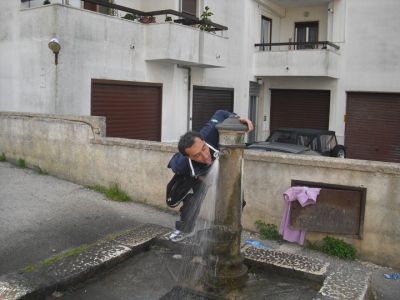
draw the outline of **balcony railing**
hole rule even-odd
[[[81,1],[98,5],[112,9],[118,10],[132,14],[140,19],[147,17],[153,17],[161,15],[170,15],[178,17],[178,19],[174,20],[175,23],[179,23],[185,25],[197,25],[201,26],[202,25],[206,27],[208,31],[212,32],[219,31],[227,30],[228,27],[209,21],[202,20],[192,15],[183,12],[179,12],[171,9],[146,12],[138,10],[115,4],[107,2],[103,0],[81,0]]]
[[[317,42],[297,42],[275,43],[257,43],[256,42],[255,47],[259,47],[260,52],[261,51],[271,51],[275,49],[272,47],[278,47],[280,48],[276,50],[294,50],[315,49],[328,49],[328,47],[330,47],[336,50],[338,50],[341,48],[339,46],[331,42],[327,41],[321,41]],[[284,47],[284,49],[281,48]]]

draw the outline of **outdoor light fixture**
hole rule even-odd
[[[55,54],[55,63],[57,66],[58,62],[58,55],[61,48],[61,46],[57,38],[52,38],[48,44],[49,49]]]

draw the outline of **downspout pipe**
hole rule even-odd
[[[187,96],[187,131],[191,130],[190,129],[191,113],[191,67],[180,65],[178,64],[177,66],[178,68],[187,70],[188,81]]]

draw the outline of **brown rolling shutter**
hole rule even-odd
[[[396,93],[372,93],[350,92],[347,95],[346,119],[345,130],[345,144],[347,151],[347,157],[351,158],[392,162],[400,163],[400,94]]]
[[[92,100],[91,115],[106,117],[106,132],[107,136],[134,139],[161,141],[161,116],[162,94],[162,84],[155,84],[131,82],[104,80],[92,80]]]
[[[192,130],[199,131],[210,119],[214,113],[216,111],[220,109],[229,111],[233,113],[233,93],[234,93],[233,89],[219,88],[202,87],[198,86],[193,86],[193,99],[192,126]]]
[[[86,2],[84,2],[84,9],[90,10],[93,11],[95,11],[96,13],[97,9],[97,5],[92,3]]]
[[[270,126],[271,130],[281,127],[320,129],[328,129],[329,123],[330,91],[318,90],[289,90],[271,89],[271,118]]]
[[[182,0],[182,12],[190,14],[194,16],[196,16],[197,0]]]

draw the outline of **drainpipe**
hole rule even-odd
[[[190,99],[191,93],[191,68],[187,66],[183,66],[178,64],[177,67],[182,69],[186,69],[187,71],[188,78],[188,82],[187,101],[187,131],[191,130],[190,129],[190,127],[191,113],[190,115],[191,109],[191,103]]]

